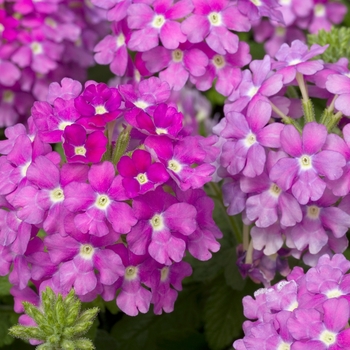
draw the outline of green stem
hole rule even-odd
[[[281,117],[283,122],[286,124],[290,124],[294,126],[300,133],[302,133],[302,129],[298,122],[290,117],[286,115],[275,105],[270,101],[271,106],[273,111],[279,116]]]
[[[248,247],[246,255],[245,263],[248,264],[252,264],[253,260],[253,241],[251,240]]]

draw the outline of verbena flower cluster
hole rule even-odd
[[[86,69],[94,64],[93,53],[93,48],[101,36],[105,35],[107,28],[104,21],[105,12],[82,0],[62,0],[44,1],[20,0],[16,1],[4,0],[0,5],[0,111],[0,128],[12,125],[19,121],[25,121],[29,114],[30,108],[35,100],[45,100],[49,84],[54,81],[59,81],[67,75],[80,80],[86,79]]]
[[[269,55],[274,56],[277,52],[283,43],[291,44],[295,40],[306,41],[305,34],[306,29],[308,33],[315,34],[321,29],[329,31],[333,25],[341,24],[347,11],[346,5],[338,1],[320,0],[307,0],[303,1],[295,0],[279,0],[278,3],[282,6],[277,9],[283,14],[284,23],[280,23],[266,19],[262,19],[253,24],[252,28],[254,33],[255,42],[264,43],[264,49]]]
[[[206,138],[191,134],[193,129],[170,100],[170,86],[158,78],[151,78],[138,83],[109,87],[102,83],[88,82],[83,89],[79,82],[65,77],[60,86],[57,82],[50,85],[47,102],[35,102],[28,123],[28,131],[21,123],[6,129],[7,140],[0,141],[0,195],[0,275],[9,275],[17,313],[23,311],[20,301],[24,300],[39,304],[39,297],[27,284],[32,282],[39,293],[49,285],[56,293],[67,294],[72,287],[82,301],[90,301],[101,295],[105,301],[116,300],[117,306],[129,316],[147,312],[152,302],[156,314],[172,311],[183,278],[191,274],[191,266],[183,261],[186,251],[199,260],[207,260],[221,247],[217,241],[222,235],[212,219],[213,203],[201,187],[210,180],[215,168],[212,164],[220,150],[212,145],[218,141],[216,136]],[[52,150],[51,144],[61,145],[61,153]]]
[[[331,258],[327,255],[322,256],[316,266],[305,272],[299,267],[295,267],[285,280],[278,283],[272,287],[256,291],[253,298],[249,296],[243,297],[244,315],[252,321],[244,321],[243,328],[245,334],[244,338],[234,342],[233,347],[237,350],[258,350],[262,349],[275,350],[307,350],[338,350],[350,348],[350,330],[349,326],[350,312],[349,300],[350,294],[349,273],[350,263],[342,254],[336,254]]]
[[[102,1],[92,1],[95,5],[107,10],[107,19],[111,22],[112,32],[95,46],[95,60],[100,64],[109,64],[112,72],[119,76],[150,76],[158,73],[160,78],[168,83],[175,90],[179,90],[189,81],[202,91],[210,89],[215,81],[215,88],[222,95],[229,96],[237,85],[236,75],[239,69],[250,62],[249,47],[245,42],[240,41],[237,32],[249,32],[253,27],[256,42],[266,42],[265,49],[268,54],[274,55],[283,42],[291,43],[295,39],[306,41],[302,30],[309,28],[311,33],[315,33],[320,29],[330,30],[331,24],[342,22],[346,11],[346,5],[327,1],[311,0],[303,1],[249,0],[222,1],[215,0],[147,1],[114,0]],[[133,61],[129,54],[130,50],[137,53]]]
[[[342,116],[350,116],[348,100],[350,89],[350,77],[347,60],[343,59],[335,64],[326,64],[320,60],[310,60],[327,49],[315,44],[310,49],[300,41],[294,41],[290,46],[283,44],[273,60],[267,54],[263,60],[252,61],[248,69],[243,71],[236,88],[228,98],[224,108],[225,116],[213,130],[220,138],[221,152],[216,181],[224,177],[222,189],[229,216],[242,213],[246,228],[243,240],[244,246],[240,248],[239,264],[243,274],[268,285],[277,270],[286,275],[290,271],[284,257],[292,255],[297,258],[302,257],[307,264],[315,265],[319,257],[325,253],[342,253],[348,245],[346,233],[350,226],[349,187],[349,137],[350,127],[345,120],[340,129],[335,128]],[[322,116],[316,117],[311,97],[328,100],[328,105]],[[301,101],[296,87],[300,87]]]

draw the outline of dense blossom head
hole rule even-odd
[[[35,100],[46,100],[49,84],[53,81],[62,79],[66,74],[78,79],[84,79],[86,72],[86,68],[93,64],[92,49],[99,36],[104,34],[103,26],[95,27],[96,23],[102,24],[103,16],[98,9],[94,8],[95,12],[92,17],[87,9],[88,5],[82,1],[78,1],[75,6],[71,6],[70,1],[46,1],[42,2],[30,1],[19,1],[13,2],[5,0],[3,6],[0,10],[0,38],[2,42],[0,57],[0,69],[2,73],[0,79],[0,127],[13,125],[19,121],[26,121],[30,106]]]
[[[72,287],[83,301],[91,301],[100,295],[107,301],[115,300],[119,308],[130,315],[148,311],[150,304],[154,304],[156,313],[171,312],[183,279],[191,273],[190,265],[182,261],[187,251],[200,260],[208,260],[220,247],[217,239],[221,238],[221,232],[210,218],[214,204],[200,188],[209,181],[215,168],[210,164],[218,153],[215,136],[208,138],[190,134],[192,129],[174,106],[166,104],[170,94],[169,85],[158,78],[143,81],[137,85],[122,85],[115,87],[90,82],[84,88],[76,81],[67,78],[50,86],[48,100],[35,103],[27,131],[23,125],[16,125],[6,130],[7,140],[1,141],[0,174],[1,179],[0,246],[1,275],[9,275],[10,282],[18,289],[25,291],[30,280],[39,289],[49,286],[57,293],[67,294]],[[51,149],[62,143],[61,155]],[[23,292],[23,298],[30,301],[30,293]],[[37,236],[39,227],[43,229],[44,235]]]
[[[350,306],[348,300],[349,290],[346,281],[349,277],[348,272],[350,264],[343,255],[337,254],[331,258],[327,255],[322,256],[316,266],[304,274],[300,267],[295,268],[288,277],[288,281],[284,280],[269,288],[257,290],[253,298],[249,296],[243,298],[244,312],[245,316],[255,322],[246,321],[243,326],[245,334],[244,338],[234,342],[233,347],[237,349],[259,349],[263,346],[268,349],[348,349],[350,345],[350,332],[348,326]]]

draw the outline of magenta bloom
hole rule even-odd
[[[290,158],[282,158],[275,164],[271,170],[270,175],[271,180],[284,190],[291,188],[293,194],[300,204],[307,204],[309,200],[317,201],[322,196],[326,187],[326,183],[321,179],[320,175],[332,180],[340,178],[343,172],[342,168],[346,164],[345,159],[341,153],[327,150],[321,150],[326,141],[327,135],[327,131],[325,126],[313,122],[305,125],[302,136],[302,138],[293,125],[285,125],[281,133],[281,148],[292,157]]]
[[[163,164],[156,162],[152,163],[152,159],[150,153],[144,150],[135,150],[133,153],[131,158],[127,156],[122,156],[117,166],[117,168],[120,174],[123,178],[122,183],[128,195],[132,198],[145,193],[156,188],[158,186],[164,183],[169,179],[169,175]]]
[[[136,224],[137,220],[134,215],[130,206],[122,201],[128,199],[123,190],[120,177],[115,177],[115,169],[111,162],[103,162],[103,163],[92,165],[88,175],[89,184],[78,182],[72,182],[66,186],[64,204],[66,208],[72,212],[76,213],[74,220],[76,226],[84,233],[89,233],[100,237],[109,233],[111,225],[114,230],[119,233],[125,233],[129,232],[132,226]]]
[[[78,121],[87,126],[92,125],[98,127],[104,127],[109,122],[116,119],[120,114],[119,107],[121,103],[121,96],[116,88],[109,88],[104,82],[99,84],[91,84],[87,86],[81,95],[75,98],[74,103],[77,110],[82,116],[83,118]]]
[[[177,142],[174,142],[166,136],[149,136],[145,142],[146,147],[152,152],[154,152],[159,161],[164,164],[169,174],[174,180],[180,188],[184,191],[190,188],[199,188],[211,180],[211,174],[216,170],[211,164],[205,164],[204,160],[207,154],[202,148],[198,138],[189,136],[184,138]],[[193,164],[197,164],[197,167],[192,167]]]
[[[127,236],[128,247],[135,254],[142,255],[148,252],[157,262],[167,265],[171,265],[173,261],[178,262],[182,260],[186,248],[185,237],[193,233],[196,228],[196,219],[197,212],[194,206],[186,203],[179,203],[176,198],[169,194],[159,187],[155,191],[147,193],[133,200],[133,207],[135,214],[138,219],[138,223]]]
[[[128,9],[128,17],[127,19],[129,28],[136,29],[131,35],[128,46],[131,50],[143,52],[158,46],[159,40],[160,39],[164,47],[168,49],[176,49],[180,43],[186,42],[186,37],[181,30],[180,25],[176,20],[183,18],[189,14],[193,8],[192,2],[185,0],[181,0],[173,4],[172,1],[156,0],[158,1],[153,2],[153,9],[145,3],[132,3]]]
[[[107,148],[108,139],[107,138],[102,131],[95,131],[90,134],[87,133],[83,126],[78,124],[74,124],[66,127],[62,136],[64,140],[63,145],[64,151],[68,162],[96,163],[100,161]]]

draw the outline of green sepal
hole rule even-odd
[[[38,325],[45,324],[46,322],[45,316],[32,304],[24,301],[23,304],[25,312],[27,315],[34,319],[34,320]]]
[[[11,336],[24,339],[28,339],[32,338],[40,340],[45,340],[46,336],[39,328],[35,327],[27,327],[20,325],[15,325],[9,329],[9,333]]]
[[[62,350],[74,350],[76,349],[75,342],[70,340],[64,340],[61,342],[61,346]]]
[[[59,294],[56,300],[55,309],[57,322],[61,325],[65,325],[66,314],[65,310],[65,306],[63,302],[63,298],[61,294]]]
[[[82,350],[91,350],[95,349],[95,347],[92,342],[92,341],[86,338],[80,338],[76,340],[75,339],[75,344],[77,349]]]
[[[326,62],[333,63],[337,62],[341,58],[345,57],[350,59],[350,28],[346,27],[342,27],[338,28],[333,27],[330,31],[321,30],[316,34],[311,35],[310,33],[307,37],[308,45],[317,44],[322,46],[329,45],[326,51],[322,54],[316,57],[322,59]]]
[[[131,126],[128,126],[120,133],[118,138],[113,152],[112,163],[116,165],[124,154],[129,144],[130,138]]]

